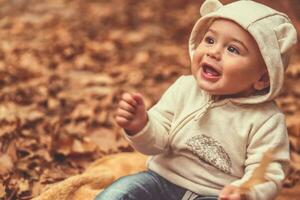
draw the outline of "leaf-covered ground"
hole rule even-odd
[[[123,151],[133,151],[122,136],[121,131],[115,124],[113,117],[118,100],[123,91],[137,91],[144,94],[148,108],[157,101],[164,90],[180,75],[189,73],[189,62],[187,43],[190,31],[199,14],[200,0],[182,0],[170,1],[154,0],[148,1],[126,0],[27,0],[0,0],[0,199],[29,199],[39,194],[46,186],[83,171],[92,161],[105,155]],[[292,166],[289,176],[285,182],[285,188],[295,186],[300,180],[300,78],[300,66],[295,55],[293,64],[288,71],[286,85],[277,102],[286,114],[292,152]],[[283,11],[288,11],[298,30],[300,29],[296,0],[284,1],[261,1]]]

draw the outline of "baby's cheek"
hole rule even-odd
[[[192,61],[193,67],[199,67],[203,57],[203,54],[199,52],[195,52],[195,53],[192,58]]]
[[[199,58],[199,53],[195,50],[192,57],[192,61],[193,63],[197,61],[199,59],[198,56]]]

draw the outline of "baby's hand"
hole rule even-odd
[[[235,186],[231,185],[228,185],[224,187],[220,193],[219,198],[219,200],[244,200],[246,199],[244,195],[242,195],[239,188]]]
[[[117,109],[115,119],[118,125],[125,129],[126,131],[129,135],[133,135],[137,133],[142,130],[147,123],[148,119],[145,104],[141,95],[140,94],[136,94],[124,93],[122,96]]]

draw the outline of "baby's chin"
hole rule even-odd
[[[223,95],[224,93],[218,89],[217,88],[218,83],[210,83],[202,79],[198,76],[194,76],[195,79],[197,83],[198,88],[199,88],[204,91],[211,95]]]
[[[201,84],[199,84],[199,81],[197,85],[198,87],[199,88],[204,91],[208,94],[212,96],[218,96],[227,97],[231,97],[238,96],[238,93],[234,93],[226,92],[221,89],[217,88],[219,89],[214,88],[206,87]]]

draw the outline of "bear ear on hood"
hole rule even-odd
[[[219,8],[223,6],[223,5],[220,1],[216,0],[205,0],[205,1],[202,5],[200,9],[200,15],[203,16],[204,16],[219,9]]]
[[[297,42],[297,33],[293,25],[289,22],[281,24],[279,26],[274,29],[278,42],[280,49],[281,54],[284,54],[290,50]]]

